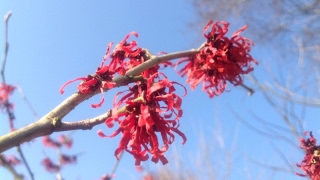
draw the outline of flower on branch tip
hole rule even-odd
[[[9,155],[11,156],[7,157],[3,154],[0,154],[1,158],[5,160],[8,164],[13,166],[21,164],[20,158],[19,160],[16,156],[12,155]],[[0,161],[0,166],[3,165],[5,164]]]
[[[183,140],[183,145],[186,141],[186,136],[178,129],[179,125],[179,120],[182,115],[182,111],[181,106],[182,100],[175,92],[176,90],[174,86],[176,84],[181,85],[184,89],[186,96],[186,88],[177,82],[170,82],[164,74],[160,73],[153,74],[146,82],[138,83],[129,89],[128,93],[122,96],[118,102],[116,102],[117,97],[124,92],[118,93],[115,98],[113,107],[112,116],[105,121],[105,123],[108,127],[112,127],[114,123],[119,123],[119,128],[109,136],[105,135],[102,131],[98,131],[98,135],[102,137],[114,137],[122,132],[122,137],[117,149],[115,151],[115,155],[118,160],[118,155],[124,150],[133,155],[136,161],[135,164],[140,165],[141,161],[146,161],[149,157],[148,153],[152,154],[152,161],[156,163],[160,160],[165,165],[168,161],[163,154],[169,149],[169,144],[173,143],[175,136],[173,132],[181,136]],[[160,150],[158,137],[162,138],[163,145]],[[157,75],[163,75],[162,79]]]
[[[41,163],[41,164],[45,166],[45,169],[49,172],[50,172],[54,173],[59,171],[60,170],[60,166],[55,164],[47,157],[48,158],[43,159]]]
[[[8,85],[4,83],[0,83],[0,109],[1,107],[2,111],[5,111],[8,106],[10,111],[11,110],[13,109],[14,105],[9,102],[8,101],[11,94],[12,94],[15,89],[15,87],[11,85]]]
[[[67,148],[71,149],[70,148],[72,147],[73,141],[71,138],[66,135],[63,134],[59,136],[58,141]]]
[[[113,174],[108,175],[110,174],[104,174],[101,178],[101,180],[110,180],[116,176]]]
[[[308,176],[313,180],[320,180],[320,146],[317,146],[316,144],[316,140],[313,136],[311,131],[309,134],[310,136],[308,139],[300,138],[300,148],[305,150],[305,154],[304,158],[300,164],[297,164],[297,166],[301,168],[306,174],[295,173],[300,176]],[[306,136],[308,132],[305,132],[305,134]]]
[[[98,67],[94,75],[89,75],[86,77],[77,78],[66,83],[60,88],[60,93],[63,94],[64,92],[64,88],[68,85],[76,81],[81,80],[83,81],[78,85],[78,91],[83,94],[96,91],[98,88],[102,94],[102,98],[99,104],[92,104],[90,105],[94,108],[100,107],[103,104],[104,100],[104,95],[103,93],[104,89],[109,89],[113,88],[116,84],[112,81],[112,79],[117,70],[115,69],[111,69],[107,66],[104,64],[109,54],[112,43],[109,43],[108,46],[107,50],[100,67]]]
[[[118,44],[115,47],[111,55],[110,54],[111,59],[110,66],[111,69],[117,69],[117,73],[118,73],[121,75],[125,75],[127,68],[124,60],[127,58],[128,58],[130,59],[134,60],[140,55],[141,49],[140,47],[135,47],[137,46],[137,42],[136,41],[132,41],[128,43],[127,41],[131,35],[138,37],[138,33],[136,32],[131,32]]]
[[[77,159],[77,156],[71,156],[63,154],[61,154],[60,159],[60,161],[61,165],[72,164],[72,163],[76,163]]]
[[[44,146],[54,148],[59,148],[63,146],[67,147],[65,148],[70,148],[72,147],[72,143],[73,143],[72,139],[65,135],[60,135],[58,139],[58,141],[54,140],[48,136],[44,136],[42,137],[42,141],[44,145]]]
[[[254,45],[252,41],[239,35],[243,31],[248,27],[246,25],[234,33],[231,38],[225,36],[228,31],[229,23],[222,21],[214,22],[210,20],[204,29],[204,35],[207,41],[204,45],[194,57],[180,60],[177,62],[176,66],[182,63],[187,63],[184,67],[177,72],[182,76],[187,75],[187,81],[190,85],[191,89],[195,89],[199,83],[203,82],[202,90],[206,91],[210,98],[214,97],[215,95],[219,95],[225,90],[228,81],[235,85],[239,85],[243,83],[243,79],[242,75],[247,74],[253,70],[253,64],[258,64],[258,62],[252,58],[250,54],[251,46]]]
[[[145,62],[149,59],[150,59],[152,55],[148,50],[138,47],[136,41],[127,42],[131,35],[138,37],[138,33],[136,32],[131,32],[118,44],[115,47],[111,55],[110,56],[112,60],[111,61],[109,67],[121,75],[125,75],[126,72],[131,69]],[[160,67],[161,66],[157,65],[155,66],[143,71],[140,75],[145,78],[149,78],[153,74],[157,73]],[[160,63],[165,67],[174,65],[170,62],[163,62],[165,63]],[[158,54],[162,54],[166,53],[162,52]]]
[[[54,148],[60,148],[62,144],[61,143],[54,140],[49,137],[51,136],[43,136],[42,139],[42,144],[43,142],[44,146]]]
[[[143,176],[142,180],[154,180],[153,176],[151,174],[147,174]]]

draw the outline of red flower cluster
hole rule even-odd
[[[8,103],[9,97],[13,92],[15,89],[15,87],[13,86],[2,83],[0,83],[0,107],[2,110],[3,112],[6,108],[6,106],[9,106],[12,110],[13,108],[13,104]]]
[[[300,148],[304,149],[306,153],[305,157],[304,158],[300,164],[298,164],[296,165],[308,174],[306,175],[295,173],[300,176],[308,176],[313,180],[320,180],[320,146],[317,146],[316,144],[316,140],[313,136],[311,131],[310,134],[310,138],[306,139],[300,138]],[[307,133],[306,131],[305,136]]]
[[[1,157],[9,164],[13,166],[21,164],[21,162],[16,156],[12,155],[8,157],[7,158],[4,154],[0,154]],[[4,164],[3,163],[2,164],[0,160],[0,166]]]
[[[154,179],[153,175],[149,173],[141,166],[136,166],[136,170],[139,172],[144,174],[142,178],[142,180],[154,180]]]
[[[137,42],[136,41],[132,41],[128,43],[127,41],[131,35],[138,37],[138,33],[134,32],[130,32],[124,39],[124,40],[117,44],[113,51],[113,52],[110,56],[112,59],[109,66],[113,69],[117,69],[117,73],[121,75],[125,75],[126,71],[142,63],[140,62],[143,61],[143,56],[141,56],[142,49],[139,47],[135,47],[137,46]],[[125,59],[128,58],[126,62]]]
[[[65,165],[75,163],[76,163],[77,159],[77,156],[72,156],[59,153],[59,159],[59,163],[55,164],[49,157],[44,158],[41,163],[42,164],[44,165],[47,171],[52,172],[58,172],[64,164]],[[71,148],[72,146],[72,139],[65,135],[60,135],[57,141],[52,139],[48,136],[44,136],[42,139],[44,146],[54,148],[59,150],[59,152],[61,147]]]
[[[113,52],[110,56],[112,60],[111,61],[109,67],[112,69],[116,69],[116,72],[121,75],[125,75],[126,72],[131,69],[143,63],[150,58],[147,53],[146,51],[142,50],[142,48],[138,47],[137,48],[137,43],[136,41],[132,41],[128,43],[127,41],[131,35],[138,37],[138,33],[134,32],[130,32],[124,39],[124,40],[117,44],[113,51]],[[142,77],[148,78],[153,74],[157,73],[160,67],[161,66],[157,65],[141,73]],[[172,66],[172,63],[168,62],[164,62],[166,63],[162,63],[165,67],[168,66]]]
[[[186,62],[188,63],[177,73],[183,76],[187,74],[187,81],[190,85],[191,89],[195,89],[200,82],[204,82],[202,89],[206,91],[210,98],[214,97],[216,95],[220,95],[225,89],[227,85],[227,81],[235,85],[240,85],[243,81],[242,75],[250,72],[253,70],[252,63],[258,64],[258,62],[252,58],[249,53],[251,49],[252,41],[239,35],[243,31],[248,27],[246,25],[234,33],[230,39],[225,36],[228,31],[229,23],[221,21],[214,23],[211,21],[204,27],[204,36],[208,39],[204,46],[196,56],[188,59],[181,59],[176,65]],[[207,34],[206,32],[211,26],[211,30]]]
[[[45,166],[46,170],[50,172],[58,172],[60,170],[60,166],[53,163],[52,160],[47,157],[48,158],[43,159],[41,163],[41,164]]]
[[[100,107],[103,103],[104,102],[103,89],[109,89],[114,88],[115,84],[112,80],[113,76],[116,72],[115,69],[110,69],[109,66],[104,65],[104,63],[107,59],[112,43],[109,43],[108,46],[107,50],[106,55],[105,55],[100,67],[98,67],[94,75],[88,75],[87,77],[77,78],[66,83],[60,88],[60,93],[63,94],[65,86],[66,86],[76,81],[81,80],[83,81],[78,85],[78,89],[80,93],[87,94],[85,93],[96,91],[94,90],[100,89],[102,96],[102,100],[97,104],[92,104],[90,105],[94,108]]]
[[[71,164],[76,163],[77,159],[77,156],[71,156],[63,154],[61,154],[60,159],[61,166],[62,165]]]
[[[58,139],[58,141],[56,141],[52,139],[48,136],[46,136],[42,137],[42,141],[44,145],[44,146],[49,147],[55,148],[59,148],[63,146],[68,147],[66,148],[71,148],[72,146],[72,139],[69,138],[65,135],[60,135]]]
[[[13,92],[15,89],[15,87],[11,85],[3,84],[5,83],[0,83],[0,109],[4,112],[8,113],[9,118],[9,122],[11,131],[15,131],[13,121],[15,118],[13,110],[14,106],[13,104],[9,102],[9,97]]]
[[[137,47],[137,42],[135,41],[127,42],[131,34],[138,37],[138,33],[134,32],[131,32],[118,44],[115,47],[113,51],[110,55],[111,60],[109,65],[104,65],[109,56],[110,50],[112,43],[109,43],[107,48],[106,55],[104,55],[103,60],[100,66],[96,71],[94,75],[89,75],[86,77],[77,78],[66,83],[60,88],[60,93],[63,94],[65,86],[66,86],[78,80],[82,80],[78,87],[79,92],[84,94],[95,91],[98,89],[100,89],[102,96],[102,100],[97,104],[90,104],[94,108],[100,107],[104,101],[103,89],[109,89],[114,88],[116,84],[112,81],[112,77],[113,79],[115,73],[117,73],[124,76],[127,71],[144,62],[151,57],[147,57],[146,51],[144,51],[139,47]],[[147,78],[151,75],[157,72],[160,66],[158,65],[147,70],[141,73],[143,77]],[[162,63],[166,66],[173,65],[170,63]]]
[[[57,172],[61,169],[62,165],[73,164],[71,163],[76,163],[77,159],[77,157],[75,156],[71,156],[63,154],[62,153],[60,157],[60,161],[59,164],[61,165],[56,164],[48,157],[44,158],[41,162],[42,165],[44,165],[46,170],[50,172]]]
[[[136,161],[135,165],[140,165],[141,161],[146,161],[149,157],[147,153],[152,154],[152,161],[156,163],[160,160],[164,165],[168,162],[164,155],[170,145],[174,140],[175,137],[173,131],[183,138],[183,144],[185,143],[186,139],[185,135],[177,129],[179,126],[179,119],[182,115],[181,104],[182,100],[175,92],[174,84],[178,84],[179,83],[169,81],[165,75],[161,73],[156,73],[149,78],[147,82],[142,82],[130,88],[130,92],[126,94],[116,103],[116,97],[124,92],[121,92],[115,97],[114,108],[112,112],[112,117],[108,118],[105,123],[108,127],[112,127],[114,122],[119,123],[119,128],[114,133],[109,136],[106,136],[101,130],[97,132],[101,137],[114,137],[122,132],[122,137],[118,147],[115,152],[116,158],[124,150],[133,155]],[[161,136],[163,145],[160,151],[159,144],[157,133]],[[159,78],[160,74],[164,76],[164,78],[156,82],[155,78]],[[121,108],[120,110],[120,105],[125,105]],[[170,120],[171,116],[174,118]]]
[[[108,174],[104,174],[101,178],[100,180],[110,180],[116,176],[112,174],[110,175]]]

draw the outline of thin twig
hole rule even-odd
[[[25,165],[31,178],[31,180],[34,180],[34,176],[33,172],[32,172],[30,167],[26,160],[21,148],[20,145],[15,147],[17,148],[17,150]]]
[[[57,180],[62,180],[62,179],[61,170],[60,172],[62,164],[61,162],[61,158],[59,158],[59,159],[58,163],[59,169],[56,174]],[[58,153],[59,157],[60,157],[62,156],[60,147],[57,149]]]
[[[239,85],[248,91],[248,96],[249,96],[253,95],[254,91],[253,89],[244,84],[241,84]]]
[[[8,21],[12,13],[12,11],[11,11],[7,12],[7,13],[4,18],[4,51],[2,65],[1,71],[1,75],[4,76],[5,67],[7,55],[9,48],[9,44],[7,40],[8,38],[7,39],[8,31]],[[5,83],[4,78],[3,79],[3,83]]]
[[[18,82],[17,84],[17,89],[19,92],[22,98],[27,105],[31,111],[35,119],[35,120],[39,120],[39,118],[36,112],[31,104],[25,95],[20,85],[19,84]]]
[[[116,160],[116,161],[111,172],[110,176],[110,180],[111,180],[112,177],[114,177],[116,171],[122,157],[124,153],[124,151],[122,151],[119,156],[119,160]]]
[[[16,171],[10,163],[8,162],[7,161],[4,157],[0,155],[0,164],[4,165],[2,166],[4,167],[11,172],[11,173],[14,177],[15,180],[23,180],[23,176],[20,174],[16,172]]]
[[[229,106],[229,109],[230,111],[237,120],[238,120],[244,125],[256,133],[269,138],[279,140],[283,140],[294,147],[295,148],[297,148],[295,143],[290,139],[285,136],[281,135],[276,135],[265,132],[255,127],[249,123],[247,122],[238,114]]]
[[[1,70],[2,83],[5,85],[6,84],[5,77],[5,68],[7,56],[9,48],[8,37],[8,21],[12,14],[12,11],[10,11],[5,15],[4,20],[4,52]],[[34,176],[27,162],[21,149],[20,144],[18,144],[17,146],[16,144],[17,151],[26,167],[31,178],[31,180],[34,180]],[[8,117],[10,121],[14,118],[14,115],[9,104],[8,99],[6,99],[5,104],[6,110],[9,117]],[[12,130],[14,129],[13,124],[14,123],[10,124]],[[19,177],[18,177],[14,179],[19,179]],[[14,172],[12,171],[10,170],[10,172]],[[14,175],[15,177],[17,176],[15,175]]]
[[[82,120],[74,122],[61,122],[61,127],[56,129],[55,132],[60,132],[64,131],[77,130],[81,129],[82,130],[90,130],[95,126],[104,123],[108,117],[109,118],[111,115],[111,111],[110,109],[107,113],[100,115],[96,117],[84,120]]]

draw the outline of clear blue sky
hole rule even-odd
[[[6,78],[8,83],[14,84],[19,83],[40,118],[76,91],[77,83],[67,86],[63,95],[59,95],[59,89],[66,81],[79,77],[83,77],[94,72],[100,64],[108,43],[112,41],[116,43],[123,39],[129,32],[134,31],[139,32],[138,45],[147,48],[154,53],[164,51],[169,53],[198,47],[201,43],[203,24],[195,28],[188,27],[188,23],[195,20],[195,14],[189,2],[181,0],[171,1],[100,1],[91,2],[87,1],[53,1],[44,3],[44,1],[1,1],[0,13],[2,17],[10,10],[14,11],[9,22],[9,39],[10,46],[6,69]],[[227,179],[228,166],[225,164],[231,164],[229,179],[302,179],[293,174],[280,172],[275,173],[269,168],[264,168],[252,162],[252,160],[273,166],[286,167],[286,163],[276,152],[275,147],[279,148],[289,159],[292,166],[302,158],[302,154],[296,149],[280,140],[271,140],[250,130],[239,122],[230,112],[230,108],[237,112],[254,126],[260,125],[250,117],[249,112],[253,112],[265,119],[282,125],[282,122],[272,109],[266,105],[260,93],[256,93],[253,97],[248,97],[246,91],[240,87],[227,86],[230,92],[225,92],[222,96],[211,99],[202,91],[200,87],[193,91],[186,85],[188,89],[188,96],[183,99],[184,116],[181,120],[181,129],[189,139],[185,145],[181,145],[182,139],[177,137],[167,153],[169,164],[165,167],[176,169],[177,162],[169,157],[176,156],[181,162],[182,170],[191,169],[201,177],[207,178],[205,170],[197,164],[205,165],[197,160],[205,154],[200,144],[204,140],[209,153],[217,179]],[[99,179],[102,174],[110,172],[115,162],[114,151],[119,141],[119,137],[111,139],[102,139],[95,133],[100,129],[107,133],[113,132],[102,124],[89,131],[79,131],[73,132],[74,146],[72,150],[64,150],[65,154],[83,153],[78,159],[78,164],[65,167],[62,171],[62,176],[66,179]],[[52,150],[42,146],[41,139],[36,139],[32,142],[23,144],[22,147],[26,155],[36,179],[55,179],[55,175],[46,172],[39,162],[48,154],[54,160],[57,154]],[[111,108],[114,94],[121,89],[116,89],[105,95],[105,103],[100,109],[94,109],[90,108],[91,103],[99,102],[100,95],[92,98],[85,102],[63,119],[69,121],[81,120],[99,115]],[[16,91],[12,99],[16,106],[16,127],[21,127],[27,125],[35,120],[27,106]],[[137,179],[142,176],[135,171],[133,157],[125,154],[119,165],[116,175],[118,179]],[[256,59],[268,62],[272,57],[268,51],[257,44],[253,49],[253,55]],[[6,116],[1,115],[0,135],[9,132]],[[150,161],[142,165],[152,171],[163,166]],[[12,175],[0,167],[0,179],[11,179]],[[171,80],[183,82],[186,80],[180,78],[172,71],[168,71]],[[0,23],[0,50],[3,50],[3,23]],[[260,66],[255,69],[255,74],[260,78],[265,74]],[[309,124],[304,125],[314,131],[318,131],[319,124]],[[28,177],[25,167],[21,166],[17,170]],[[231,33],[241,27],[234,27],[231,22]],[[14,148],[5,154],[15,153]],[[250,38],[250,34],[243,34]],[[57,133],[51,137],[57,137]]]

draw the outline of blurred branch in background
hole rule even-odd
[[[13,109],[13,105],[9,101],[9,96],[13,91],[16,87],[6,84],[5,71],[6,62],[9,49],[8,36],[8,21],[12,14],[12,11],[8,11],[4,18],[4,51],[2,64],[1,69],[1,76],[2,82],[1,86],[1,91],[5,91],[1,93],[1,100],[3,104],[6,113],[7,113],[9,121],[11,131],[15,131],[14,124],[15,117]],[[34,179],[34,175],[27,161],[19,144],[17,146],[16,144],[16,149],[25,166],[26,167],[31,179],[32,180]],[[11,172],[15,179],[19,179],[23,178],[23,176],[16,173],[16,172],[13,166],[3,158],[0,160],[2,161],[2,165],[6,168]]]
[[[198,15],[196,21],[190,24],[192,25],[200,23],[204,24],[207,19],[227,19],[236,22],[248,24],[249,28],[247,32],[258,46],[253,49],[266,49],[266,54],[256,57],[259,61],[264,58],[262,73],[264,75],[251,75],[247,77],[252,81],[256,93],[262,94],[265,100],[264,102],[276,112],[279,118],[266,120],[263,114],[257,114],[253,111],[249,112],[254,121],[245,120],[240,114],[231,109],[234,116],[244,125],[258,134],[274,140],[271,142],[281,139],[298,149],[298,139],[303,136],[303,132],[310,129],[305,129],[307,124],[311,124],[319,118],[307,118],[307,109],[315,108],[319,108],[320,102],[320,40],[320,0],[314,0],[301,1],[297,0],[277,0],[265,1],[243,0],[233,0],[229,1],[223,0],[216,1],[210,0],[191,0]],[[294,171],[292,165],[296,160],[288,160],[293,158],[288,153],[284,152],[284,145],[279,148],[274,145],[276,153],[280,156],[288,167],[286,168],[272,168],[276,170]],[[257,159],[255,163],[262,164]]]

